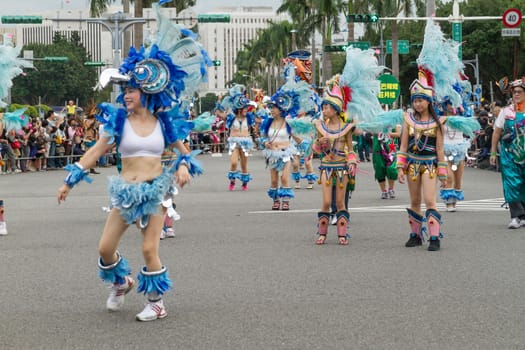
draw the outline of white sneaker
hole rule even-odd
[[[389,198],[394,199],[396,196],[395,191],[392,189],[388,191],[388,194]]]
[[[125,278],[125,283],[121,284],[114,284],[110,287],[111,289],[109,297],[108,297],[106,306],[109,311],[117,311],[123,306],[125,298],[125,294],[131,291],[135,284],[135,281],[131,277],[127,276]]]
[[[171,228],[168,228],[165,232],[165,238],[173,238],[175,237],[175,233],[173,228],[169,227]]]
[[[143,311],[136,315],[136,320],[141,321],[151,321],[164,318],[167,316],[167,312],[164,306],[162,298],[155,302],[148,302],[145,306]]]
[[[521,227],[520,219],[518,218],[512,218],[509,224],[508,223],[508,228],[511,229],[517,229]]]
[[[389,192],[385,191],[381,193],[381,199],[388,199],[389,197],[388,193]]]
[[[5,221],[0,221],[0,235],[6,235],[8,234],[6,225]]]
[[[166,231],[163,229],[162,228],[160,235],[160,240],[162,240],[166,238]]]
[[[331,225],[336,225],[337,223],[337,219],[336,215],[332,215],[331,218]]]
[[[521,227],[525,227],[525,219],[521,219],[520,221],[520,225]]]

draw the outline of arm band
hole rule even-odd
[[[65,184],[71,188],[72,188],[78,183],[83,180],[90,184],[92,180],[88,175],[89,172],[83,168],[84,167],[77,162],[73,164],[68,164],[64,169],[69,172],[64,181]]]

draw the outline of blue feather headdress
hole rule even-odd
[[[299,113],[314,110],[317,108],[314,97],[315,92],[309,84],[297,77],[295,72],[296,66],[292,63],[287,63],[285,67],[283,77],[285,80],[285,84],[279,88],[277,92],[272,96],[267,104],[268,108],[275,106],[280,110],[283,117],[288,115],[293,118],[297,117]]]
[[[233,111],[239,110],[248,107],[251,101],[246,97],[246,87],[241,84],[235,84],[229,91],[229,95],[225,96],[221,104],[225,109],[230,109]]]
[[[153,8],[157,18],[158,30],[149,40],[147,48],[143,46],[138,50],[132,47],[127,57],[117,71],[113,67],[102,72],[100,80],[103,88],[109,81],[122,83],[122,93],[117,97],[117,102],[123,103],[124,88],[128,86],[140,89],[143,93],[142,104],[152,112],[162,109],[169,108],[185,96],[192,96],[197,89],[199,84],[207,80],[207,67],[211,65],[211,61],[203,47],[196,40],[196,34],[174,23],[168,18],[161,14],[159,4],[153,4]]]

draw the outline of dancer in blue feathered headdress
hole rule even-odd
[[[290,185],[290,175],[292,163],[298,153],[298,148],[307,151],[311,142],[311,136],[309,142],[302,139],[294,130],[292,124],[293,120],[297,129],[303,128],[303,134],[313,134],[313,127],[310,121],[301,117],[314,107],[312,97],[314,93],[309,84],[302,80],[296,79],[295,68],[293,64],[289,63],[285,66],[284,73],[285,83],[267,102],[267,107],[270,111],[270,116],[261,124],[261,143],[264,147],[263,155],[270,170],[270,187],[267,193],[273,201],[272,210],[289,210],[290,199],[294,198],[294,192]]]
[[[96,144],[88,150],[79,162],[66,166],[69,173],[58,192],[58,203],[64,201],[73,187],[81,181],[91,182],[86,170],[95,165],[96,160],[116,145],[122,157],[122,167],[120,175],[110,177],[108,189],[112,205],[99,246],[99,276],[112,287],[106,305],[108,310],[115,311],[122,307],[125,295],[137,284],[137,291],[145,294],[148,301],[143,311],[135,315],[138,321],[150,321],[168,316],[161,297],[171,288],[172,283],[158,255],[160,234],[163,227],[165,212],[172,207],[172,197],[176,192],[173,182],[182,187],[188,183],[191,177],[202,172],[201,166],[194,158],[196,152],[189,152],[182,142],[189,134],[194,124],[187,122],[189,103],[199,83],[206,79],[206,67],[210,65],[209,58],[191,32],[173,23],[167,18],[161,15],[159,5],[153,4],[157,16],[158,32],[150,40],[150,45],[138,50],[131,48],[128,56],[120,67],[107,70],[101,73],[100,84],[104,86],[111,82],[120,84],[122,92],[117,101],[123,104],[124,108],[106,103],[99,105],[97,119],[104,124],[103,132]],[[138,283],[129,276],[131,272],[127,260],[116,250],[121,238],[128,226],[135,223],[143,234],[143,254],[145,263],[138,275]],[[177,154],[177,159],[166,167],[162,165],[162,155],[166,148],[173,149]]]
[[[253,112],[249,111],[252,104],[247,95],[246,87],[240,84],[236,84],[229,90],[229,94],[222,99],[221,107],[227,109],[226,125],[228,132],[227,140],[230,158],[230,169],[227,175],[229,182],[229,191],[233,191],[235,187],[236,179],[240,180],[242,184],[242,191],[248,191],[248,183],[253,179],[248,169],[248,159],[250,152],[254,147],[254,143],[251,134],[256,121]],[[241,172],[238,171],[238,164],[240,161]]]
[[[13,84],[12,79],[22,73],[22,68],[30,65],[30,63],[18,58],[22,47],[13,47],[9,45],[0,45],[0,107],[6,107],[6,103],[1,100],[9,95],[9,91]],[[0,113],[0,138],[5,130],[7,132],[14,130],[19,130],[28,124],[28,119],[24,114],[25,109],[21,109],[16,111]],[[7,227],[4,215],[4,202],[0,198],[0,235],[7,235]],[[19,172],[15,165],[13,156],[12,161],[11,168]],[[0,153],[0,168],[5,165]],[[11,147],[6,144],[0,144],[0,152],[2,147]]]

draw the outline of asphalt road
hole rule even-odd
[[[254,179],[248,191],[227,191],[228,158],[199,155],[206,172],[178,194],[177,203],[182,219],[175,224],[176,238],[161,241],[161,255],[176,288],[164,298],[170,315],[165,319],[148,323],[135,322],[134,315],[142,310],[144,297],[134,292],[129,294],[122,312],[110,313],[104,309],[108,290],[97,277],[97,245],[106,215],[99,209],[107,203],[106,176],[116,174],[115,168],[104,168],[91,185],[83,183],[74,189],[65,204],[57,206],[56,192],[66,172],[59,171],[0,176],[0,195],[5,201],[9,235],[0,238],[0,349],[374,349],[525,349],[525,278],[525,229],[508,230],[509,212],[499,206],[503,203],[500,174],[468,167],[464,180],[466,201],[460,204],[456,213],[443,212],[445,238],[440,252],[427,252],[426,247],[404,248],[409,233],[405,209],[408,203],[407,186],[397,186],[397,199],[381,200],[370,162],[361,164],[355,192],[351,201],[351,238],[349,246],[338,246],[334,227],[330,227],[327,245],[315,246],[316,216],[321,200],[320,188],[297,190],[289,212],[271,212],[271,201],[266,194],[270,179],[259,152],[250,159],[250,169]],[[143,263],[140,251],[141,235],[133,226],[123,238],[120,250],[129,260],[135,275]]]

